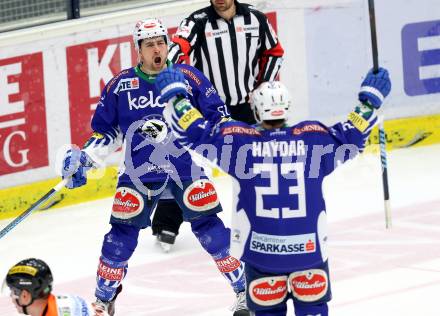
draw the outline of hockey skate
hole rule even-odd
[[[176,238],[176,234],[170,231],[164,230],[161,231],[161,232],[157,234],[157,240],[164,252],[168,253],[171,249],[175,242]]]
[[[103,315],[114,316],[115,314],[115,302],[117,297],[122,290],[122,284],[120,284],[117,289],[115,295],[112,300],[108,301],[109,302],[103,301],[97,298],[95,303],[91,303],[94,309],[96,314],[94,315]]]
[[[251,315],[247,307],[246,300],[246,292],[244,291],[237,293],[236,297],[236,301],[232,307],[231,306],[231,310],[233,311],[233,316],[249,316]]]

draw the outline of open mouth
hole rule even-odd
[[[158,56],[154,58],[154,64],[158,66],[161,64],[162,58],[159,56]]]

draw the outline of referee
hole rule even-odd
[[[248,4],[243,4],[233,0],[211,0],[211,5],[207,7],[194,12],[187,18],[182,21],[176,33],[173,37],[168,58],[174,63],[188,63],[202,71],[213,84],[230,111],[230,115],[234,119],[252,124],[256,122],[249,104],[249,93],[255,89],[261,82],[275,80],[282,62],[283,50],[273,29],[265,15]]]
[[[229,114],[233,119],[251,124],[256,123],[249,102],[249,95],[261,82],[275,80],[280,69],[284,52],[277,36],[264,13],[257,10],[250,5],[231,0],[211,0],[211,5],[194,12],[182,21],[176,33],[172,39],[168,57],[173,63],[187,63],[201,70],[212,83],[229,110]],[[182,219],[181,211],[176,202],[172,200],[160,200],[152,222],[153,232],[157,237],[164,249],[168,249],[175,241]]]

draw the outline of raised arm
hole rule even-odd
[[[189,64],[189,57],[198,39],[199,30],[195,20],[191,16],[184,19],[180,24],[176,32],[172,37],[169,52],[168,58],[174,63],[184,63]]]
[[[182,73],[178,70],[171,68],[167,68],[158,75],[155,83],[158,90],[161,91],[161,103],[167,103],[163,113],[165,118],[179,141],[183,146],[192,147],[200,143],[212,143],[211,132],[214,128],[222,119],[220,116],[203,117],[200,111],[195,107],[191,103],[188,99],[188,93],[186,88],[185,79]]]
[[[197,108],[208,121],[216,121],[220,119],[220,117],[228,117],[229,115],[225,104],[221,99],[213,85],[203,73],[194,67],[187,65],[174,65],[174,68],[182,72],[190,87],[191,95],[188,96],[193,106]]]
[[[346,122],[336,124],[332,128],[333,133],[340,143],[345,144],[354,144],[362,151],[374,125],[376,124],[377,118],[377,110],[381,107],[384,100],[390,92],[391,88],[391,83],[388,71],[383,68],[379,68],[378,72],[369,71],[362,83],[358,97],[360,104],[355,107],[354,111],[350,113]]]

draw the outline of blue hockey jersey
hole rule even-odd
[[[327,260],[326,243],[327,239],[326,224],[326,208],[322,190],[323,179],[328,175],[341,163],[353,157],[364,148],[364,144],[376,120],[375,112],[360,105],[349,117],[348,121],[328,127],[317,121],[305,121],[293,126],[268,130],[231,120],[223,120],[219,122],[211,122],[189,112],[194,121],[186,128],[178,124],[185,116],[179,119],[170,107],[165,110],[167,120],[174,121],[173,128],[180,141],[197,152],[199,147],[206,150],[206,144],[210,144],[214,147],[210,152],[217,152],[217,164],[233,177],[233,214],[231,232],[231,254],[249,264],[264,271],[279,273],[286,273],[313,267]]]
[[[101,160],[124,143],[124,165],[120,172],[119,183],[130,183],[140,181],[144,183],[165,181],[170,175],[173,180],[187,180],[192,178],[191,171],[191,157],[187,152],[176,140],[162,115],[165,104],[160,101],[160,93],[154,85],[155,76],[150,76],[142,72],[138,66],[133,68],[124,70],[114,77],[104,88],[91,123],[94,134],[85,145],[84,149],[95,161]],[[212,85],[200,71],[188,65],[173,65],[169,62],[168,66],[178,68],[184,75],[191,102],[207,117],[215,120],[225,115],[225,106]]]

